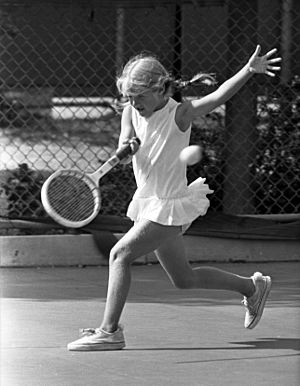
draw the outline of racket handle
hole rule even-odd
[[[141,142],[139,138],[135,137],[132,137],[127,144],[123,146],[119,149],[116,151],[116,155],[119,160],[121,160],[125,158],[130,155],[132,155],[136,153],[139,147]]]

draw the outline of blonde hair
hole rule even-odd
[[[213,74],[198,74],[188,81],[176,80],[166,69],[154,55],[146,53],[142,53],[129,60],[127,64],[124,67],[122,73],[118,76],[116,84],[121,95],[126,96],[133,96],[142,94],[149,90],[155,90],[162,89],[165,94],[172,94],[174,91],[183,89],[195,83],[203,83],[209,85],[215,85],[215,79]]]
[[[149,90],[156,90],[164,87],[167,82],[171,80],[171,76],[165,68],[155,56],[142,53],[130,59],[124,68],[121,74],[117,79],[117,87],[120,93],[125,96],[142,94]]]

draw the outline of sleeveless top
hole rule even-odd
[[[199,216],[205,214],[209,206],[209,201],[205,195],[213,192],[205,183],[204,178],[199,178],[189,185],[187,184],[186,165],[180,161],[179,156],[181,150],[189,145],[191,127],[185,133],[179,129],[175,121],[175,115],[178,103],[170,97],[167,103],[161,110],[156,111],[148,118],[142,117],[137,110],[132,109],[132,122],[136,135],[141,141],[140,148],[133,157],[133,169],[137,185],[137,189],[128,207],[127,216],[134,221],[138,221],[143,218],[164,225],[182,225],[189,224]]]

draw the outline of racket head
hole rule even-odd
[[[41,190],[41,200],[44,208],[48,215],[58,223],[66,227],[75,228],[83,227],[92,221],[96,217],[100,210],[101,206],[101,196],[98,184],[86,174],[80,171],[67,169],[57,171],[49,176],[49,177],[44,183]]]

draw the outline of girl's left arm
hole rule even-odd
[[[232,77],[226,81],[215,91],[199,99],[183,103],[183,104],[178,107],[176,115],[176,121],[178,125],[183,131],[187,129],[192,121],[197,117],[208,113],[220,105],[226,102],[241,89],[244,84],[256,73],[263,73],[273,77],[276,75],[272,71],[279,71],[281,66],[273,66],[273,64],[282,61],[279,57],[271,59],[269,58],[275,54],[277,50],[273,49],[263,56],[259,56],[261,48],[258,44],[254,53],[244,67]]]

